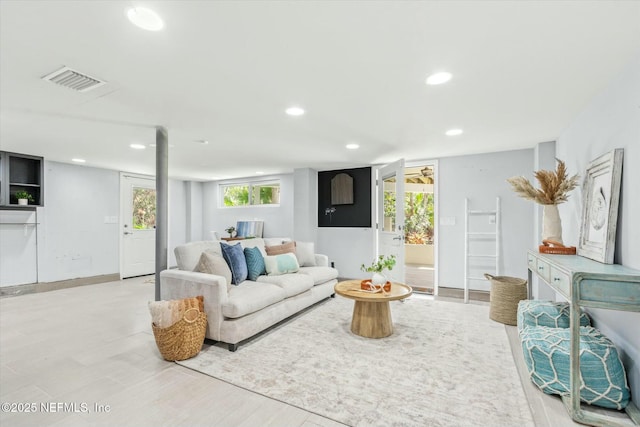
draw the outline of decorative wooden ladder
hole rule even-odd
[[[495,260],[495,276],[499,275],[500,257],[500,198],[496,196],[496,205],[495,210],[471,210],[469,207],[469,200],[465,197],[465,243],[464,280],[464,302],[468,304],[469,296],[470,282],[479,280],[486,281],[484,277],[471,276],[470,273],[469,263],[470,259],[491,259]],[[489,217],[494,216],[494,231],[470,231],[470,216],[484,216]],[[470,253],[470,243],[480,240],[487,242],[493,242],[495,247],[495,252],[491,254],[489,253]]]

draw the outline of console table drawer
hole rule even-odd
[[[570,279],[568,275],[553,267],[550,267],[550,277],[549,284],[564,296],[567,298],[570,298],[571,290]]]
[[[536,271],[536,258],[535,256],[531,254],[527,254],[528,256],[527,258],[528,266],[531,270]]]
[[[536,268],[535,270],[540,277],[548,283],[549,283],[549,270],[550,268],[548,263],[540,259],[536,259]]]

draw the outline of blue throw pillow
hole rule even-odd
[[[266,274],[264,259],[262,253],[258,247],[254,247],[250,248],[245,248],[244,251],[248,272],[248,279],[252,281],[256,281],[259,276]]]
[[[238,285],[247,279],[248,272],[246,259],[242,248],[240,244],[230,245],[220,242],[223,257],[231,269],[232,277],[232,284]]]

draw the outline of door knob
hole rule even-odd
[[[126,231],[122,234],[126,235],[130,235],[134,233],[132,232],[126,232]]]

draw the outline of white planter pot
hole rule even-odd
[[[552,240],[562,244],[562,230],[561,221],[557,205],[543,205],[542,232],[542,240]]]
[[[375,272],[377,273],[373,273],[373,275],[371,279],[372,284],[375,285],[384,285],[387,281],[387,279],[383,274],[379,273]]]
[[[28,199],[18,199],[18,205],[28,205]]]

